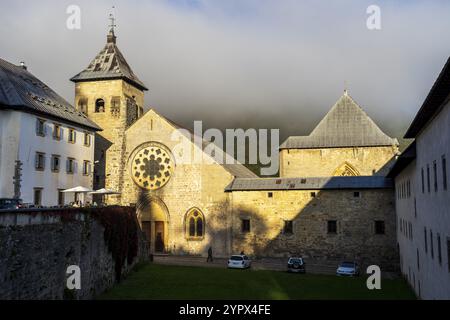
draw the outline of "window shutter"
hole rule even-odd
[[[73,143],[76,143],[76,132],[74,129],[73,134]]]
[[[92,171],[92,166],[90,162],[88,164],[88,174],[91,175]]]
[[[60,140],[64,139],[63,138],[63,129],[64,128],[60,127]]]
[[[37,135],[39,134],[39,122],[40,124],[39,119],[36,119],[36,126],[35,130]]]
[[[37,169],[39,166],[39,156],[36,152],[35,157],[35,168]]]
[[[70,170],[70,163],[68,158],[66,161],[66,172],[68,173]]]

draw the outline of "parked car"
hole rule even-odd
[[[18,209],[22,208],[22,201],[21,199],[7,198],[0,198],[0,210],[7,210]]]
[[[358,264],[356,262],[352,262],[346,261],[341,263],[340,263],[337,269],[336,274],[339,276],[359,276],[360,271],[359,268]]]
[[[228,261],[228,268],[232,268],[243,269],[250,268],[251,264],[251,260],[245,255],[232,255]]]
[[[287,264],[287,270],[288,272],[305,273],[306,271],[305,267],[305,263],[302,257],[290,257]]]

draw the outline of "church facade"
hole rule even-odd
[[[316,259],[350,259],[359,261],[362,265],[375,264],[395,269],[397,264],[396,225],[393,182],[385,177],[398,153],[398,141],[385,135],[346,92],[308,137],[289,137],[280,147],[280,163],[279,178],[260,178],[240,163],[224,164],[211,160],[198,163],[177,161],[183,156],[182,152],[204,153],[202,147],[192,142],[193,133],[179,135],[183,128],[152,109],[144,113],[143,106],[145,86],[132,71],[117,47],[114,30],[110,30],[106,45],[85,70],[72,78],[76,88],[75,106],[103,129],[96,138],[94,177],[94,188],[106,187],[121,193],[108,199],[110,204],[136,205],[142,231],[146,233],[152,252],[180,255],[206,255],[210,246],[215,256],[225,257],[242,251],[257,258],[299,255]],[[189,148],[179,149],[180,141]]]

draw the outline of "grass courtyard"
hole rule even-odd
[[[200,299],[279,299],[283,300],[288,299],[415,299],[414,295],[403,279],[388,280],[382,279],[381,290],[368,290],[366,286],[366,277],[350,278],[345,278],[328,275],[298,274],[292,274],[277,271],[233,270],[218,268],[171,266],[152,264],[145,264],[140,266],[118,285],[96,298],[101,299],[173,299],[177,300]]]

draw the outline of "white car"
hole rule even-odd
[[[243,269],[250,268],[251,264],[251,260],[245,255],[232,255],[228,261],[228,268],[232,268]]]
[[[359,274],[359,267],[357,263],[353,262],[342,262],[338,267],[336,273],[339,276],[358,276]]]

